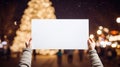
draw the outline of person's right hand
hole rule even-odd
[[[95,48],[96,43],[95,42],[93,39],[89,38],[88,43],[88,49],[90,50],[94,50]]]

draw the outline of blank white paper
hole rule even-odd
[[[43,19],[45,20],[37,19],[33,19],[32,22],[32,49],[87,49],[88,47],[87,42],[89,35],[89,20],[87,19]]]

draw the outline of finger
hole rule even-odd
[[[94,40],[90,38],[90,40],[93,44]]]
[[[26,47],[28,47],[28,44],[25,42]]]
[[[31,42],[32,38],[30,38],[29,40],[29,44]]]
[[[92,43],[94,43],[96,42],[92,39],[91,38]]]
[[[89,38],[89,42],[92,43],[93,42],[91,38]]]
[[[92,43],[90,39],[89,38],[88,43],[90,45]]]

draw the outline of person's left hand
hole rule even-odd
[[[26,47],[27,48],[31,48],[31,42],[32,38],[30,38],[28,42],[25,43]]]

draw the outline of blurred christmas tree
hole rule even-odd
[[[26,8],[22,17],[20,27],[16,32],[16,37],[14,39],[13,44],[11,48],[13,51],[22,51],[23,48],[25,48],[25,45],[24,45],[27,40],[28,40],[31,35],[31,20],[34,19],[55,19],[56,17],[54,13],[55,11],[53,7],[51,6],[52,4],[53,3],[48,0],[32,0],[28,2],[28,5],[27,10]]]

